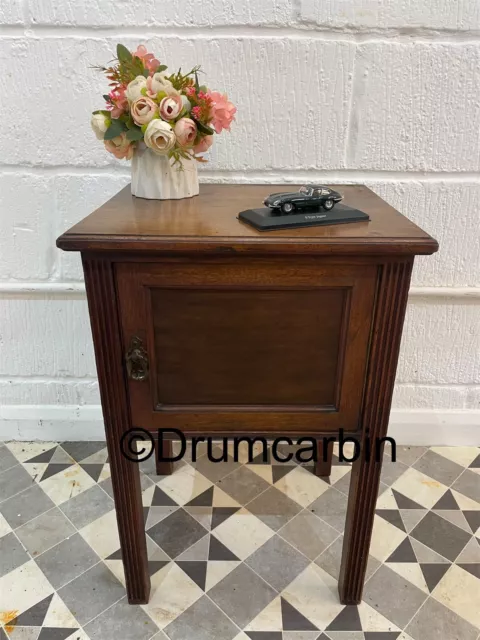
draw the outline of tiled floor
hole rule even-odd
[[[204,455],[194,465],[186,459],[176,465],[173,476],[156,477],[152,460],[141,464],[144,508],[152,582],[152,598],[147,606],[127,605],[105,443],[7,443],[0,446],[0,638],[31,640],[277,640],[478,640],[480,628],[480,448],[399,448],[397,463],[385,460],[363,603],[357,607],[344,607],[338,602],[337,581],[350,471],[350,466],[335,459],[330,483],[314,476],[308,466],[232,462],[211,464]]]

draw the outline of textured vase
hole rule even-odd
[[[178,165],[172,166],[172,161],[166,156],[159,155],[143,145],[138,145],[132,159],[131,172],[132,170],[131,191],[134,196],[142,198],[163,200],[168,199],[179,199],[192,197],[199,193],[199,187],[197,169],[197,164],[195,160],[183,160],[183,169]]]

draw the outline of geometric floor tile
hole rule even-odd
[[[151,593],[149,605],[133,606],[127,603],[106,442],[12,443],[0,447],[0,622],[6,623],[7,635],[0,625],[0,640],[243,640],[479,640],[480,530],[480,448],[471,447],[397,447],[397,462],[391,462],[390,447],[386,448],[362,603],[358,607],[341,605],[337,594],[351,464],[339,461],[337,443],[330,478],[317,478],[311,462],[276,463],[269,449],[264,462],[261,443],[256,443],[251,464],[244,446],[238,463],[209,463],[206,443],[198,445],[198,462],[190,465],[190,454],[176,464],[171,476],[156,476],[154,458],[140,464]],[[283,455],[297,450],[284,446]],[[222,454],[222,446],[214,447],[214,454]]]

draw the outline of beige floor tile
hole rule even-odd
[[[279,596],[273,600],[264,610],[245,627],[246,631],[260,632],[275,631],[282,631],[282,620],[281,601]]]
[[[274,531],[254,515],[249,512],[245,509],[242,509],[215,528],[213,534],[217,538],[241,560],[245,559],[274,535]]]
[[[276,488],[282,491],[290,498],[305,508],[326,491],[328,490],[329,485],[301,467],[297,467],[281,479],[275,484]]]
[[[41,483],[42,488],[55,504],[59,505],[81,493],[91,487],[95,485],[95,481],[77,464],[75,464],[61,472],[47,479]]]
[[[370,554],[378,560],[382,562],[386,560],[401,543],[406,537],[406,533],[405,533],[379,516],[375,516],[370,549]]]
[[[410,467],[392,486],[393,488],[422,506],[429,509],[442,497],[448,487],[424,474]]]
[[[480,594],[479,581],[470,573],[453,564],[433,591],[433,597],[476,627],[480,629]]]
[[[31,560],[0,578],[0,610],[2,613],[2,622],[6,623],[50,595],[54,590],[43,573],[33,560]]]
[[[81,529],[79,532],[85,540],[102,559],[107,557],[120,548],[120,544],[115,511],[113,510]]]
[[[459,464],[464,467],[468,467],[476,458],[480,452],[479,448],[475,447],[466,447],[462,446],[454,447],[449,447],[443,446],[441,447],[432,447],[431,450],[432,451]]]
[[[195,469],[189,465],[184,465],[169,476],[167,476],[156,484],[179,505],[184,505],[211,487],[213,483]]]

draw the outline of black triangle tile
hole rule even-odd
[[[208,560],[213,561],[237,561],[240,559],[214,536],[212,535],[210,539],[209,555]]]
[[[150,507],[148,506],[143,506],[142,511],[143,509],[143,515],[144,525],[145,527],[148,519],[148,516],[150,511]]]
[[[459,510],[459,507],[450,489],[438,500],[438,501],[432,508],[432,510]]]
[[[52,594],[46,598],[18,616],[18,617],[10,621],[9,623],[12,627],[21,626],[42,626],[44,621],[51,601],[54,595]]]
[[[480,468],[480,453],[476,458],[469,466],[469,468]]]
[[[304,616],[287,601],[281,597],[282,625],[284,631],[318,631],[317,627]]]
[[[61,443],[62,448],[75,460],[79,462],[98,452],[106,447],[105,441],[66,441]]]
[[[53,447],[53,448],[46,451],[24,462],[29,463],[49,463],[54,454],[57,448],[57,446]]]
[[[416,557],[409,538],[407,537],[396,549],[385,562],[400,563],[417,563],[417,559]]]
[[[365,640],[396,640],[400,636],[401,632],[400,631],[396,632],[364,632]]]
[[[329,625],[326,629],[326,631],[362,631],[362,627],[357,606],[346,606]]]
[[[391,489],[397,503],[398,509],[424,509],[424,507],[415,502],[409,498],[400,493],[394,489]]]
[[[73,634],[79,629],[71,628],[63,628],[43,627],[37,640],[64,640]]]
[[[122,555],[121,548],[120,548],[105,559],[107,560],[120,560],[122,559]]]
[[[406,533],[406,529],[400,514],[399,510],[391,509],[379,509],[381,510],[376,510],[376,514],[402,531]]]
[[[212,506],[213,502],[214,486],[212,486],[204,492],[194,498],[184,506]]]
[[[81,468],[97,483],[104,466],[103,462],[102,464],[95,463],[93,464],[80,464]]]
[[[480,511],[462,511],[463,514],[468,524],[472,531],[472,533],[476,533],[477,530],[480,526]]]
[[[263,455],[263,451],[262,451],[251,460],[248,464],[260,464],[265,465],[270,464],[272,463],[271,454],[271,450],[267,448],[265,459]]]
[[[326,636],[326,635],[322,633],[316,640],[329,640],[331,639]]]
[[[226,520],[231,516],[235,514],[241,507],[212,507],[212,513],[211,530],[215,529],[218,526]]]
[[[149,576],[151,577],[161,569],[168,564],[169,564],[169,561],[148,561],[148,568]]]
[[[480,579],[480,563],[467,563],[463,564],[464,563],[457,565],[459,566],[463,569],[468,572],[475,577],[479,579]]]
[[[272,475],[273,483],[277,482],[284,477],[296,467],[283,464],[278,464],[276,465],[272,465],[271,470],[272,468]]]
[[[206,584],[206,579],[207,567],[208,563],[205,561],[181,561],[177,563],[184,572],[204,591]]]
[[[248,637],[252,640],[282,640],[282,632],[274,631],[262,631],[260,632],[245,632]]]
[[[420,567],[426,582],[428,588],[431,593],[443,577],[451,565],[449,564],[427,564],[420,564]]]
[[[50,463],[46,468],[44,473],[40,481],[41,482],[63,471],[72,466],[72,464],[65,463],[59,464]]]
[[[159,487],[155,485],[155,488],[152,500],[151,506],[173,506],[177,507],[179,505]]]

